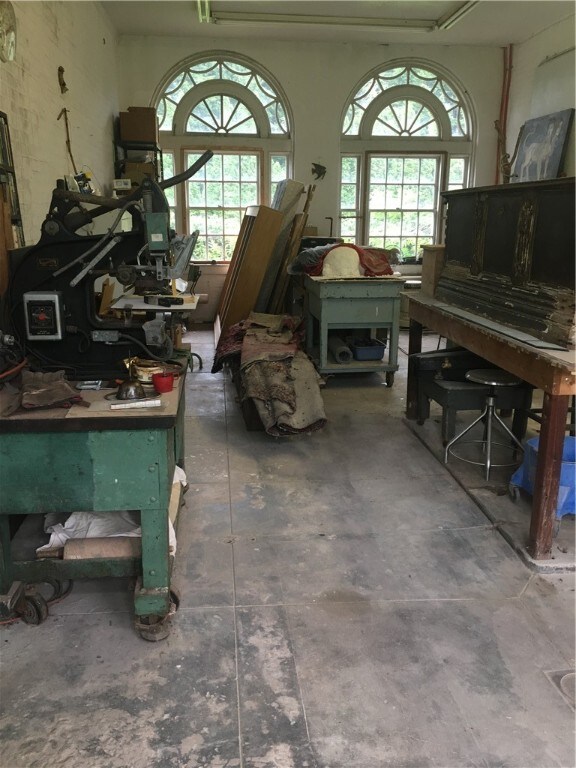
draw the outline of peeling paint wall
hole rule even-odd
[[[64,119],[57,119],[63,107],[68,108],[72,151],[78,171],[91,171],[94,181],[107,191],[113,177],[113,118],[118,112],[116,44],[116,34],[99,2],[28,2],[13,0],[17,23],[17,42],[15,59],[11,62],[0,62],[0,109],[8,115],[26,242],[31,245],[39,239],[41,224],[47,212],[56,179],[74,172],[67,151]],[[64,78],[69,91],[61,93],[58,81],[58,66],[64,67]]]

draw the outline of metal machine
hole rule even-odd
[[[198,235],[178,236],[169,227],[169,205],[163,190],[185,181],[198,172],[214,154],[207,150],[186,172],[159,183],[149,178],[123,199],[107,198],[55,188],[38,244],[11,252],[9,283],[3,306],[3,327],[13,335],[32,367],[47,371],[64,369],[69,377],[78,380],[113,377],[127,374],[123,359],[135,355],[164,362],[173,356],[173,345],[170,332],[174,312],[186,312],[188,303],[173,291],[174,280],[181,279],[189,286],[195,275],[191,259]],[[102,214],[116,212],[114,220],[104,235],[82,235],[77,232]],[[128,233],[118,230],[125,213],[131,214],[132,228]],[[103,296],[108,291],[114,298],[111,311],[103,306]]]

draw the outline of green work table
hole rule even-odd
[[[315,361],[318,371],[322,374],[386,371],[387,386],[393,386],[394,374],[397,370],[400,306],[400,295],[406,280],[400,277],[326,278],[306,275],[304,279],[306,328],[306,352]],[[346,363],[336,362],[329,352],[329,336],[333,332],[341,329],[369,332],[371,338],[375,338],[377,329],[387,329],[387,359],[377,360],[354,360]]]
[[[14,583],[62,582],[77,579],[110,576],[137,576],[134,602],[137,626],[145,639],[160,639],[168,633],[162,628],[171,609],[170,579],[172,559],[169,549],[169,507],[176,464],[183,466],[184,383],[185,374],[178,378],[173,391],[162,395],[160,407],[112,410],[105,391],[82,391],[82,397],[91,405],[18,412],[0,419],[0,592],[6,596]],[[37,515],[40,521],[46,513],[109,512],[122,510],[140,511],[141,554],[130,557],[82,559],[37,558],[35,551],[41,541],[22,542],[18,547],[14,546],[20,531],[11,543],[9,515]]]

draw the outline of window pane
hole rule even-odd
[[[435,202],[435,187],[432,185],[421,185],[419,189],[418,202],[418,209],[433,209]]]
[[[229,183],[224,183],[224,205],[227,207],[241,207],[240,192],[240,187],[239,183],[227,182]]]
[[[206,197],[208,206],[222,206],[222,184],[218,182],[206,183]]]
[[[244,181],[251,180],[257,181],[258,165],[258,160],[256,155],[241,155],[241,177]]]
[[[370,231],[371,235],[384,235],[385,231],[386,215],[382,212],[372,212],[370,218]]]
[[[342,181],[357,184],[358,157],[342,157],[341,172]]]
[[[401,204],[402,186],[394,184],[390,184],[386,186],[386,206],[388,209],[395,208],[400,208]]]
[[[270,162],[270,177],[273,182],[276,182],[287,179],[288,175],[288,159],[287,155],[271,155]]]
[[[223,156],[223,168],[224,178],[228,180],[239,180],[240,176],[240,171],[239,156],[227,154]]]
[[[404,186],[403,193],[402,207],[405,209],[408,208],[416,208],[418,203],[418,186],[409,184]]]
[[[205,190],[205,184],[201,182],[190,181],[186,184],[188,184],[188,202],[190,206],[200,206],[205,204],[205,198],[204,194]]]
[[[228,235],[236,235],[240,232],[241,216],[239,211],[233,210],[235,211],[224,211],[224,233]]]
[[[243,208],[253,205],[257,205],[257,185],[254,183],[242,183],[241,186],[241,204]]]
[[[411,259],[419,256],[422,244],[433,242],[436,234],[437,221],[436,202],[438,198],[439,157],[415,154],[402,156],[375,156],[369,158],[368,223],[367,241],[372,244],[379,243],[382,247],[390,248],[394,247],[400,250],[401,260]],[[378,178],[378,171],[382,171],[382,177]]]
[[[193,260],[229,260],[233,252],[236,239],[246,207],[259,204],[259,154],[253,153],[216,152],[205,166],[205,178],[194,177],[193,181],[187,182],[188,222],[191,230],[198,229],[204,246],[195,250]],[[189,164],[198,157],[198,153],[187,152],[185,160]]]
[[[466,162],[464,158],[451,158],[449,164],[449,178],[448,189],[460,189],[464,187],[465,178]]]
[[[349,208],[356,209],[356,196],[357,188],[355,184],[344,184],[341,188],[341,208]]]
[[[356,236],[356,224],[357,220],[355,216],[350,218],[342,218],[340,226],[340,236],[346,239],[355,240]]]

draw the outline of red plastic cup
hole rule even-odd
[[[172,391],[174,386],[174,374],[167,372],[157,372],[152,375],[152,382],[155,389],[158,394],[166,393]]]

